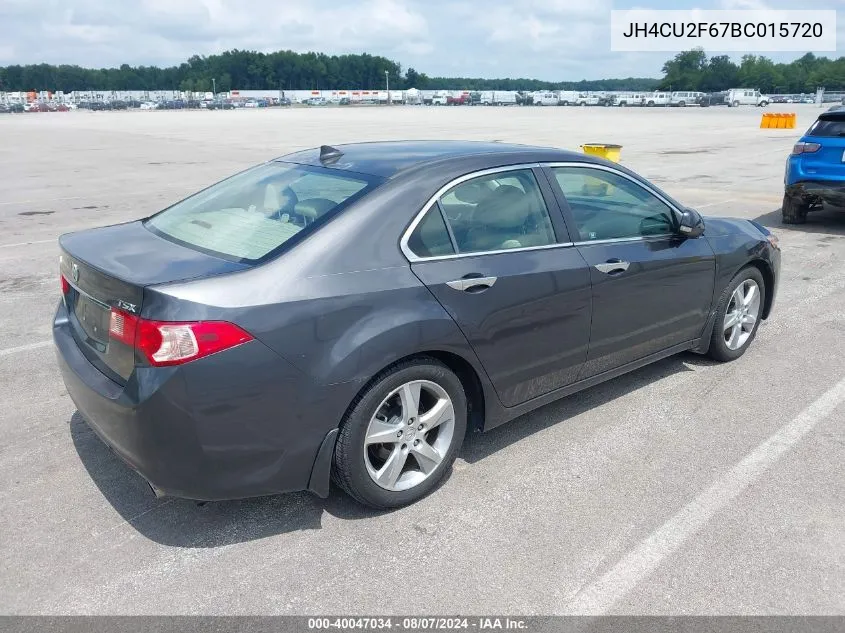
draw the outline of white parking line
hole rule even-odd
[[[0,350],[0,357],[8,356],[17,353],[38,349],[52,345],[52,339],[38,342]]]
[[[704,208],[726,204],[737,200],[734,198],[716,202],[697,205],[692,208]]]
[[[677,551],[714,516],[742,493],[821,421],[845,400],[845,377],[756,448],[706,490],[684,507],[622,559],[610,570],[597,580],[579,591],[564,608],[565,613],[589,615],[603,615],[660,566],[664,560]]]
[[[50,242],[56,242],[56,237],[51,239],[42,240],[23,242],[18,243],[4,244],[0,245],[0,248],[7,248],[27,245],[47,243]]]

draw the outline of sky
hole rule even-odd
[[[820,53],[830,56],[845,56],[845,0],[349,0],[0,0],[0,65],[48,62],[76,64],[88,67],[110,67],[122,64],[167,66],[180,63],[195,54],[207,55],[235,48],[268,52],[283,49],[333,54],[366,52],[381,55],[431,76],[498,77],[529,77],[555,81],[635,76],[660,77],[662,65],[673,53],[611,53],[609,28],[611,8],[685,9],[799,8],[838,9],[838,53]],[[796,58],[801,53],[765,54],[781,62]]]

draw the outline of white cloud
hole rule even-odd
[[[385,56],[430,75],[538,77],[553,80],[627,76],[658,76],[667,54],[626,55],[609,52],[609,10],[647,3],[642,0],[307,0],[77,0],[0,0],[0,63],[73,63],[89,66],[177,64],[195,54],[208,55],[229,49],[319,51],[332,54],[366,52]],[[647,0],[652,8],[759,8],[766,5],[795,8],[788,0]],[[818,0],[819,8],[834,8],[837,0]]]

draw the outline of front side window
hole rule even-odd
[[[608,171],[584,167],[560,167],[553,169],[555,177],[569,205],[582,241],[588,241],[668,235],[675,233],[675,219],[670,207],[646,189],[624,177]]]
[[[312,230],[339,210],[377,185],[377,179],[367,180],[359,174],[350,175],[338,170],[304,166],[281,162],[271,162],[240,173],[186,199],[146,220],[145,226],[164,237],[193,248],[232,260],[252,263],[270,255],[290,239],[304,230]]]

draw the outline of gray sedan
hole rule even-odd
[[[690,350],[727,362],[744,354],[773,307],[781,257],[776,237],[754,221],[704,218],[622,166],[569,151],[498,143],[402,142],[325,146],[269,161],[210,187],[147,219],[61,236],[61,298],[52,327],[66,389],[91,428],[160,494],[215,501],[306,489],[326,497],[332,481],[360,502],[382,509],[407,504],[429,493],[448,472],[468,431],[486,431],[549,402],[673,354]]]

